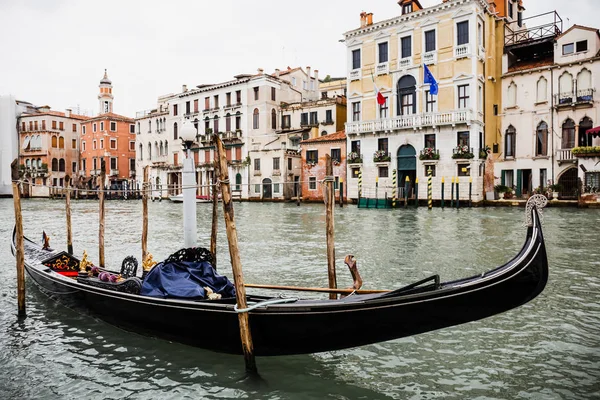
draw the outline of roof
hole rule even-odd
[[[301,70],[301,67],[291,68],[288,66],[286,70],[280,71],[279,76],[280,76],[291,73],[296,71]],[[270,75],[275,75],[275,73],[273,73]]]
[[[110,112],[108,113],[104,113],[94,117],[89,118],[88,121],[94,121],[104,119],[114,119],[123,120],[127,122],[134,122],[134,119],[129,117],[120,115],[115,113]]]
[[[510,67],[509,67],[507,72],[514,72],[527,70],[553,65],[554,61],[553,55],[552,57],[547,57],[542,59],[528,60],[521,61],[516,63]]]
[[[304,140],[300,143],[302,144],[309,143],[316,143],[334,141],[345,141],[346,137],[345,130],[341,130],[343,131],[339,131],[332,134],[326,135],[311,139]]]
[[[63,112],[48,110],[50,111],[37,112],[27,113],[22,116],[35,116],[48,115],[67,118],[82,120],[86,120],[90,119],[90,117],[71,113],[69,118],[68,118],[64,112]]]
[[[592,31],[596,32],[599,37],[600,37],[600,31],[596,28],[584,26],[582,25],[575,24],[558,36],[557,37],[556,39],[558,39],[564,36],[568,33],[576,28],[585,30]]]

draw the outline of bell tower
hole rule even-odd
[[[112,83],[108,77],[106,68],[104,75],[100,82],[99,87],[100,91],[98,96],[99,102],[99,114],[103,114],[113,112],[113,104]]]

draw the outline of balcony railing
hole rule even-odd
[[[559,164],[564,163],[576,163],[577,159],[573,156],[571,149],[558,149],[556,153],[556,157],[557,161]]]
[[[470,47],[471,46],[467,43],[468,44],[463,44],[455,47],[454,50],[454,54],[455,58],[462,58],[469,57],[471,52]]]
[[[587,89],[583,89],[571,92],[562,92],[555,94],[554,102],[556,107],[570,106],[579,104],[584,103],[589,103],[593,102],[593,98],[594,90],[592,87]]]
[[[390,162],[391,160],[391,156],[389,152],[381,151],[376,151],[373,157],[373,161],[376,163],[381,162]]]
[[[362,156],[360,153],[356,152],[350,152],[348,155],[347,159],[347,163],[350,164],[359,164],[363,162]]]
[[[435,51],[430,51],[432,52],[427,52],[423,54],[422,59],[423,57],[423,63],[428,65],[431,64],[435,64],[437,61],[437,52]]]
[[[444,112],[408,115],[376,120],[355,122],[350,122],[346,123],[346,133],[350,135],[362,133],[371,133],[379,131],[388,131],[406,129],[414,129],[447,125],[465,124],[470,125],[472,118],[472,111],[469,109]]]
[[[411,66],[412,66],[412,56],[408,56],[410,57],[401,58],[398,62],[398,68],[401,69],[405,69]]]
[[[110,171],[109,175],[112,176],[118,176],[119,174],[119,170],[117,169],[110,169]]]
[[[390,63],[387,62],[383,63],[377,64],[376,69],[376,75],[381,75],[388,74],[389,72],[389,64]]]
[[[358,68],[350,71],[349,75],[349,79],[352,81],[353,80],[359,80],[361,77],[361,70],[362,69]]]

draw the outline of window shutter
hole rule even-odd
[[[518,169],[517,172],[517,176],[516,193],[517,197],[520,197],[522,194],[522,170]]]
[[[505,186],[506,182],[506,172],[507,171],[503,170],[501,172],[501,185]]]

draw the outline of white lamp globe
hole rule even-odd
[[[183,122],[181,128],[179,132],[179,136],[182,141],[185,142],[193,142],[197,139],[196,138],[197,131],[193,123],[189,122]]]

